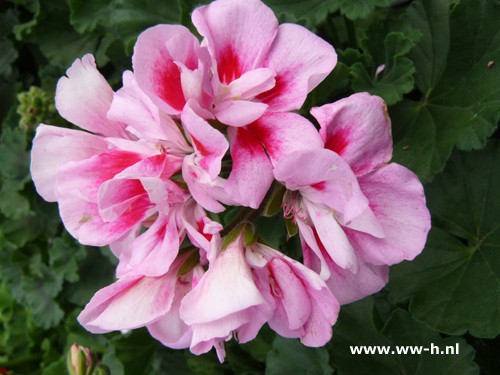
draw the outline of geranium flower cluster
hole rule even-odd
[[[194,10],[192,20],[203,39],[201,43],[185,26],[159,25],[141,33],[134,48],[133,71],[123,73],[123,87],[115,93],[97,69],[92,55],[77,59],[57,85],[56,106],[61,116],[86,131],[82,131],[40,124],[33,143],[31,171],[38,193],[48,201],[57,201],[65,228],[84,245],[109,246],[119,260],[115,283],[97,292],[78,318],[83,326],[94,334],[146,326],[153,337],[172,348],[188,348],[197,355],[216,348],[220,361],[224,359],[224,342],[235,336],[242,343],[252,340],[265,323],[282,336],[299,338],[307,346],[322,346],[330,340],[340,306],[380,290],[388,280],[388,266],[420,254],[431,224],[422,186],[412,171],[390,162],[392,151],[389,114],[381,98],[361,93],[310,111],[322,127],[319,131],[306,119],[291,111],[299,109],[307,96],[334,68],[337,58],[333,47],[300,25],[279,24],[273,12],[259,0],[220,0]],[[303,247],[303,264],[262,243],[250,222],[278,201],[292,234],[298,231]],[[245,206],[226,229],[210,216],[232,206]]]

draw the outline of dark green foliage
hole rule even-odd
[[[29,173],[31,144],[37,123],[71,126],[56,114],[53,101],[57,81],[71,64],[86,53],[94,53],[98,67],[115,89],[120,87],[123,70],[132,69],[131,57],[136,39],[143,30],[160,23],[183,24],[196,34],[189,15],[197,6],[207,4],[209,0],[5,0],[0,4],[0,367],[25,375],[67,375],[66,353],[74,343],[90,348],[101,365],[108,366],[112,375],[242,375],[312,374],[316,375],[409,374],[497,374],[500,345],[500,218],[500,143],[488,139],[498,127],[500,115],[500,3],[492,0],[418,0],[412,1],[366,0],[266,0],[281,22],[301,23],[336,47],[339,62],[333,71],[309,96],[300,113],[310,119],[309,109],[364,91],[383,97],[389,106],[395,147],[393,161],[412,169],[427,184],[425,189],[433,223],[426,248],[414,261],[392,266],[388,287],[375,296],[342,307],[331,342],[322,348],[306,348],[297,340],[278,337],[266,324],[253,341],[241,345],[234,339],[226,343],[226,361],[221,365],[214,351],[197,357],[186,350],[173,350],[162,346],[144,329],[93,336],[75,320],[96,291],[115,281],[116,257],[108,250],[82,246],[66,232],[60,220],[57,204],[44,202],[37,194]],[[300,238],[292,221],[284,222],[279,198],[254,224],[257,237],[296,259],[301,260]],[[459,346],[459,355],[352,354],[349,347],[373,345],[431,347]],[[238,206],[213,216],[226,227],[240,212]]]

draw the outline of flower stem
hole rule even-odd
[[[250,213],[251,209],[250,207],[242,207],[242,208],[231,221],[230,223],[226,225],[222,231],[220,233],[222,238],[228,234],[242,222],[249,213]]]
[[[21,357],[8,361],[1,361],[0,363],[0,367],[7,368],[9,368],[17,366],[25,363],[37,361],[41,359],[43,355],[36,353],[38,354],[31,354]]]
[[[355,49],[359,47],[358,46],[357,40],[355,27],[353,21],[344,16],[348,37],[349,45],[350,47]]]

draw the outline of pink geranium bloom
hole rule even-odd
[[[176,259],[171,268],[166,274],[156,277],[139,276],[122,278],[113,284],[98,291],[79,316],[78,320],[89,331],[95,333],[103,333],[118,330],[132,329],[147,326],[151,334],[165,345],[174,348],[186,348],[190,346],[192,333],[188,326],[179,318],[179,306],[182,299],[199,281],[204,272],[200,265],[196,266],[190,271],[182,275],[178,275],[180,268],[192,253],[186,253]]]
[[[213,125],[221,130],[227,126],[233,162],[233,169],[224,188],[233,200],[243,205],[258,208],[273,179],[272,165],[265,151],[274,150],[274,160],[294,149],[319,147],[320,140],[313,126],[299,116],[288,112],[301,107],[308,93],[328,75],[336,64],[337,58],[333,47],[303,27],[291,24],[280,25],[271,9],[258,0],[220,0],[194,10],[192,17],[193,22],[204,39],[201,45],[185,27],[174,25],[159,25],[147,30],[140,35],[134,50],[133,65],[138,84],[158,107],[171,115],[180,117],[191,138],[196,155],[195,164],[207,172],[213,182],[220,172],[220,161],[229,146],[224,136],[214,129]],[[200,192],[195,197],[205,208],[212,209],[214,204]]]
[[[272,300],[274,308],[273,316],[267,321],[270,327],[282,336],[292,338],[299,338],[304,345],[316,347],[325,345],[332,337],[332,327],[335,323],[338,316],[340,305],[325,283],[318,274],[298,262],[267,246],[258,243],[246,249],[247,262],[254,267],[254,279],[259,281],[258,285],[263,295]]]
[[[31,171],[37,190],[47,201],[58,201],[61,216],[67,230],[83,244],[98,246],[109,245],[120,261],[117,271],[118,277],[147,276],[155,277],[165,274],[176,257],[181,243],[186,234],[194,239],[199,233],[214,235],[222,228],[214,226],[193,200],[188,192],[171,179],[190,163],[183,161],[194,155],[194,150],[186,140],[179,127],[171,117],[154,105],[138,86],[132,73],[124,72],[124,87],[115,94],[97,69],[92,55],[87,55],[81,60],[77,60],[58,84],[56,95],[56,105],[62,116],[83,128],[101,134],[97,135],[91,133],[40,124],[33,142]],[[232,203],[221,186],[216,197],[227,203]],[[199,243],[206,255],[210,250],[210,241]],[[139,237],[142,226],[150,228]],[[200,220],[204,221],[206,228],[197,227]]]
[[[262,326],[272,315],[273,308],[261,293],[253,278],[251,269],[246,261],[242,234],[237,239],[230,244],[210,263],[210,267],[193,290],[187,294],[181,302],[180,311],[180,317],[193,330],[193,336],[191,344],[191,351],[195,354],[207,353],[214,346],[222,363],[225,355],[223,342],[230,340],[234,332],[238,332],[238,340],[242,343],[253,340]]]
[[[423,188],[416,175],[396,163],[388,164],[392,156],[392,139],[390,133],[390,124],[385,103],[378,97],[362,93],[319,108],[313,108],[311,112],[321,124],[320,133],[325,143],[325,150],[301,151],[290,154],[277,165],[274,174],[291,191],[286,193],[284,203],[286,212],[293,216],[298,225],[303,243],[305,263],[319,271],[341,303],[348,303],[380,290],[387,283],[388,267],[405,259],[412,260],[423,249],[430,226],[430,215],[426,206]],[[338,189],[335,195],[330,194],[334,189]]]

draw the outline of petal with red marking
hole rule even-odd
[[[295,151],[310,149],[323,148],[323,142],[318,132],[312,123],[300,115],[291,112],[277,113],[268,112],[264,114],[256,121],[248,125],[246,129],[252,133],[262,142],[274,165],[285,156]]]
[[[271,185],[273,180],[273,168],[271,162],[265,152],[262,143],[253,135],[243,128],[228,128],[228,133],[231,145],[231,154],[233,161],[233,167],[230,175],[226,183],[225,188],[230,197],[240,204],[257,209],[265,196]]]
[[[199,43],[195,36],[185,27],[180,25],[159,25],[146,30],[140,34],[134,49],[133,62],[134,72],[138,85],[158,107],[169,114],[174,115],[181,113],[187,100],[184,96],[181,79],[181,71],[176,62],[180,62],[190,70],[198,69],[198,57]]]
[[[205,171],[209,173],[211,179],[214,181],[219,174],[221,169],[221,161],[230,145],[222,133],[214,128],[194,111],[198,107],[197,103],[192,100],[190,100],[185,107],[181,117],[184,126],[189,133],[196,151],[195,163],[202,167]]]
[[[269,111],[289,111],[299,109],[305,101],[307,94],[319,84],[335,67],[337,60],[337,56],[334,49],[331,45],[302,26],[293,24],[283,24],[278,27],[278,33],[268,53],[259,66],[273,69],[276,73],[276,85],[270,90],[258,96],[256,98],[269,105]]]
[[[143,157],[136,153],[124,151],[112,150],[81,161],[69,161],[60,166],[57,173],[57,188],[58,194],[65,195],[69,193],[86,200],[97,203],[98,197],[98,191],[101,184],[110,179],[128,167],[140,161]]]
[[[110,107],[113,97],[113,90],[105,79],[99,72],[96,67],[94,57],[88,53],[81,60],[77,59],[67,71],[67,77],[62,77],[57,84],[55,101],[57,110],[62,117],[85,130],[111,137],[117,137],[128,138],[124,124],[119,122],[113,121],[107,118],[107,113]]]
[[[389,162],[392,157],[391,123],[388,116],[386,104],[381,98],[367,93],[359,93],[324,106],[312,108],[311,113],[318,121],[321,126],[320,134],[325,142],[325,147],[339,154],[350,166],[356,175],[360,176],[370,172],[382,164]]]
[[[253,69],[261,56],[266,53],[275,36],[278,22],[272,10],[259,0],[220,0],[194,10],[192,17],[193,22],[200,34],[206,38],[209,51],[216,61],[219,79],[223,84],[227,85],[236,79],[240,78],[242,74]]]
[[[146,196],[142,196],[133,202],[127,210],[117,219],[111,222],[104,222],[100,216],[97,203],[89,202],[68,194],[58,197],[60,215],[67,230],[74,237],[81,243],[85,245],[96,246],[105,246],[119,239],[126,233],[155,212],[154,207]]]
[[[30,171],[38,193],[46,200],[52,202],[57,201],[56,192],[57,171],[59,166],[69,161],[79,161],[84,160],[108,151],[108,146],[102,137],[85,132],[69,129],[41,124],[37,129],[31,153],[31,162]]]
[[[417,176],[405,167],[392,163],[381,167],[359,179],[361,189],[370,201],[370,207],[384,230],[386,236],[382,238],[377,238],[363,232],[346,228],[345,229],[351,243],[364,261],[377,265],[391,265],[405,260],[412,260],[421,252],[425,244],[428,232],[431,226],[430,215],[425,203],[424,189]]]

